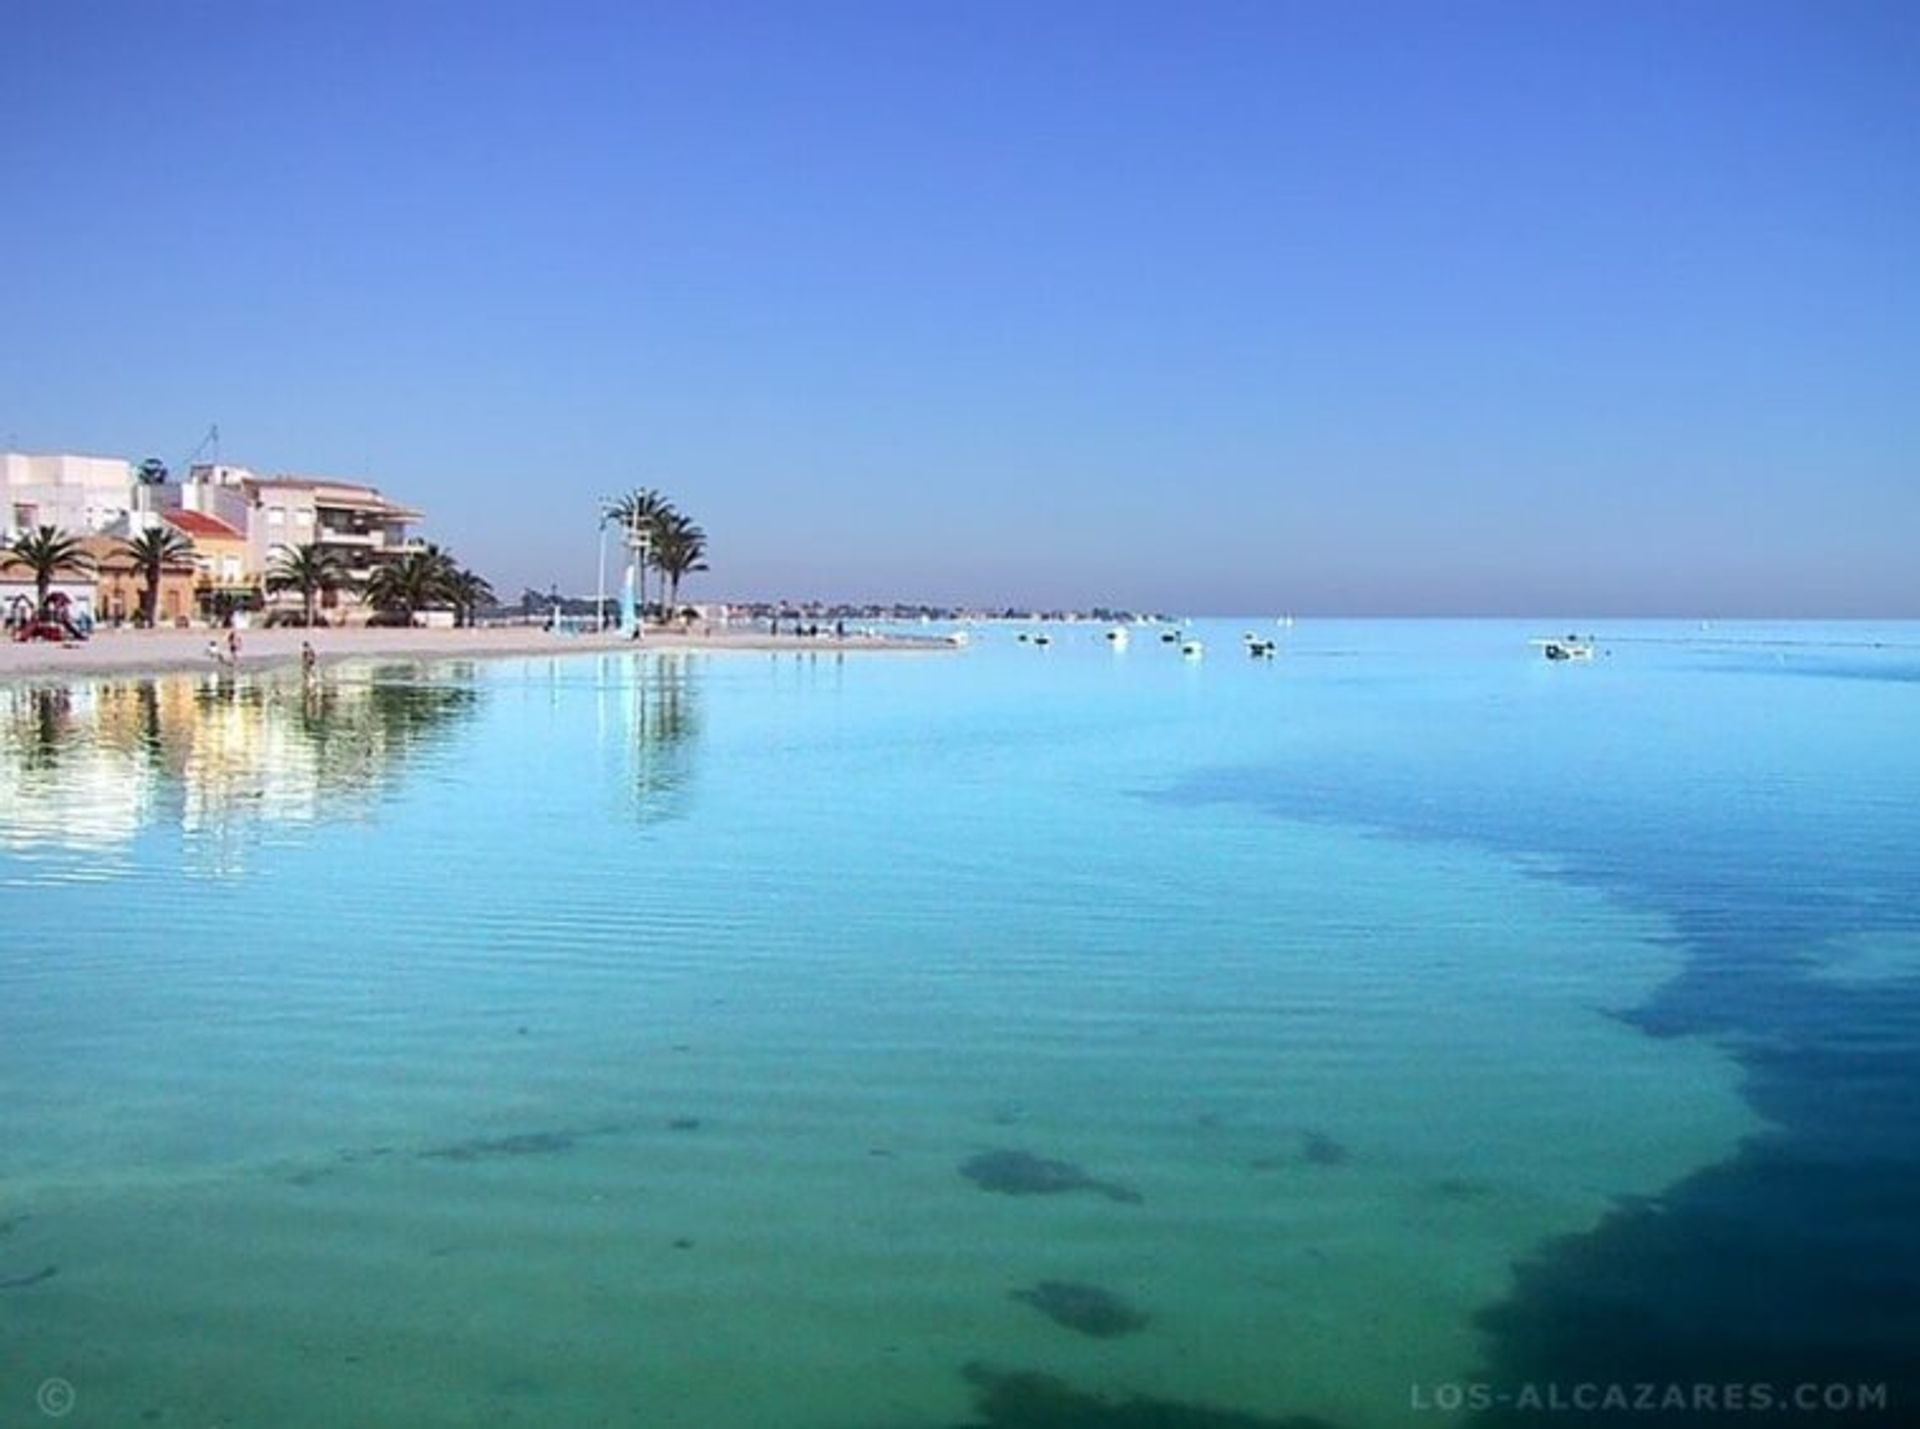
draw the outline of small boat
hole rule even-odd
[[[1051,636],[1045,633],[1037,633],[1032,638],[1032,643],[1037,646],[1045,647],[1050,645],[1052,640]]]
[[[1183,657],[1190,659],[1198,659],[1203,657],[1205,652],[1204,644],[1199,639],[1189,639],[1181,643],[1180,652]]]
[[[1248,654],[1254,659],[1274,659],[1277,653],[1277,642],[1270,640],[1250,641],[1247,646]]]
[[[1564,637],[1537,639],[1531,643],[1542,650],[1545,658],[1551,662],[1588,661],[1594,657],[1594,646],[1591,639],[1571,634]]]
[[[1130,640],[1130,635],[1126,628],[1117,626],[1106,631],[1104,638],[1110,646],[1117,650],[1127,648]]]

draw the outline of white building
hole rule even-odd
[[[102,532],[128,521],[141,502],[133,465],[125,459],[62,454],[7,453],[0,454],[0,534],[8,539],[46,524],[75,535]]]
[[[156,488],[157,503],[164,509],[184,509],[213,517],[242,532],[248,531],[252,502],[247,489],[248,483],[258,480],[257,476],[245,467],[214,463],[192,465],[185,480]]]

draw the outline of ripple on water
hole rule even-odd
[[[109,1344],[88,1399],[106,1416],[310,1425],[485,1423],[506,1403],[569,1424],[665,1403],[698,1425],[991,1424],[1393,1424],[1409,1383],[1472,1366],[1475,1310],[1502,1292],[1516,1257],[1718,1157],[1750,1128],[1726,1061],[1699,1041],[1647,1038],[1615,1017],[1675,966],[1663,923],[1485,855],[1128,797],[1166,770],[1120,723],[1022,725],[1025,691],[999,691],[1018,748],[967,739],[965,687],[923,671],[773,686],[738,665],[705,676],[696,791],[665,824],[634,819],[635,711],[586,685],[492,687],[441,719],[369,714],[320,748],[267,706],[193,706],[180,760],[140,766],[154,793],[102,887],[44,883],[10,915],[0,1072],[10,1090],[6,1215],[34,1217],[8,1240],[8,1265],[61,1267],[14,1329],[22,1362],[57,1362],[62,1345]],[[233,1375],[213,1385],[179,1355],[179,1325],[209,1326]],[[0,879],[37,877],[28,852],[1,846]],[[939,763],[900,758],[920,729],[938,730]],[[234,797],[258,780],[286,780],[285,798]]]

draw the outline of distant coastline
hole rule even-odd
[[[832,622],[838,620],[888,624],[1026,622],[1174,623],[1176,617],[1163,613],[1100,605],[1080,608],[949,604],[905,601],[804,601],[755,599],[694,602],[684,605],[702,619],[726,619],[733,622]],[[564,618],[595,619],[602,608],[598,597],[578,595],[543,595],[529,589],[519,602],[491,607],[479,612],[483,618],[517,617],[525,619],[543,618],[557,607]]]

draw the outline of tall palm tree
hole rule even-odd
[[[666,585],[665,604],[669,619],[678,608],[678,592],[681,580],[687,575],[709,569],[704,560],[707,538],[702,528],[687,517],[677,512],[671,512],[659,521],[652,550],[652,562],[661,572]]]
[[[470,569],[459,567],[450,578],[446,590],[455,608],[456,625],[472,626],[478,608],[483,605],[490,605],[496,600],[495,593],[489,582]]]
[[[9,549],[14,559],[27,567],[33,575],[37,593],[36,615],[45,618],[52,584],[62,571],[91,572],[94,563],[85,553],[78,539],[50,525],[41,525],[36,530],[17,536]]]
[[[455,586],[463,568],[451,551],[434,543],[426,543],[418,553],[431,574],[428,584],[434,593],[428,604],[452,604]]]
[[[346,565],[338,554],[314,542],[283,550],[268,571],[265,582],[267,591],[272,594],[293,590],[300,592],[303,599],[303,623],[310,627],[315,623],[318,598],[323,594],[350,586],[352,582]]]
[[[673,505],[660,491],[650,488],[637,488],[603,506],[602,521],[616,523],[623,532],[638,533],[646,539],[649,553],[656,543],[663,521],[676,513]],[[646,572],[649,561],[643,560],[638,569],[639,587],[637,594],[640,611],[644,612],[646,605]]]
[[[191,541],[184,534],[164,525],[149,528],[130,540],[122,540],[123,552],[132,559],[143,575],[144,585],[140,595],[140,622],[150,628],[155,625],[161,580],[166,566],[179,564],[190,559],[193,548]]]
[[[452,603],[451,587],[458,569],[449,554],[436,546],[428,545],[424,549],[408,552],[396,559],[379,565],[367,583],[367,596],[379,610],[404,617],[410,624],[414,614],[430,607]]]
[[[136,472],[137,479],[143,485],[162,485],[167,482],[170,474],[165,462],[155,457],[149,457],[141,462]]]

